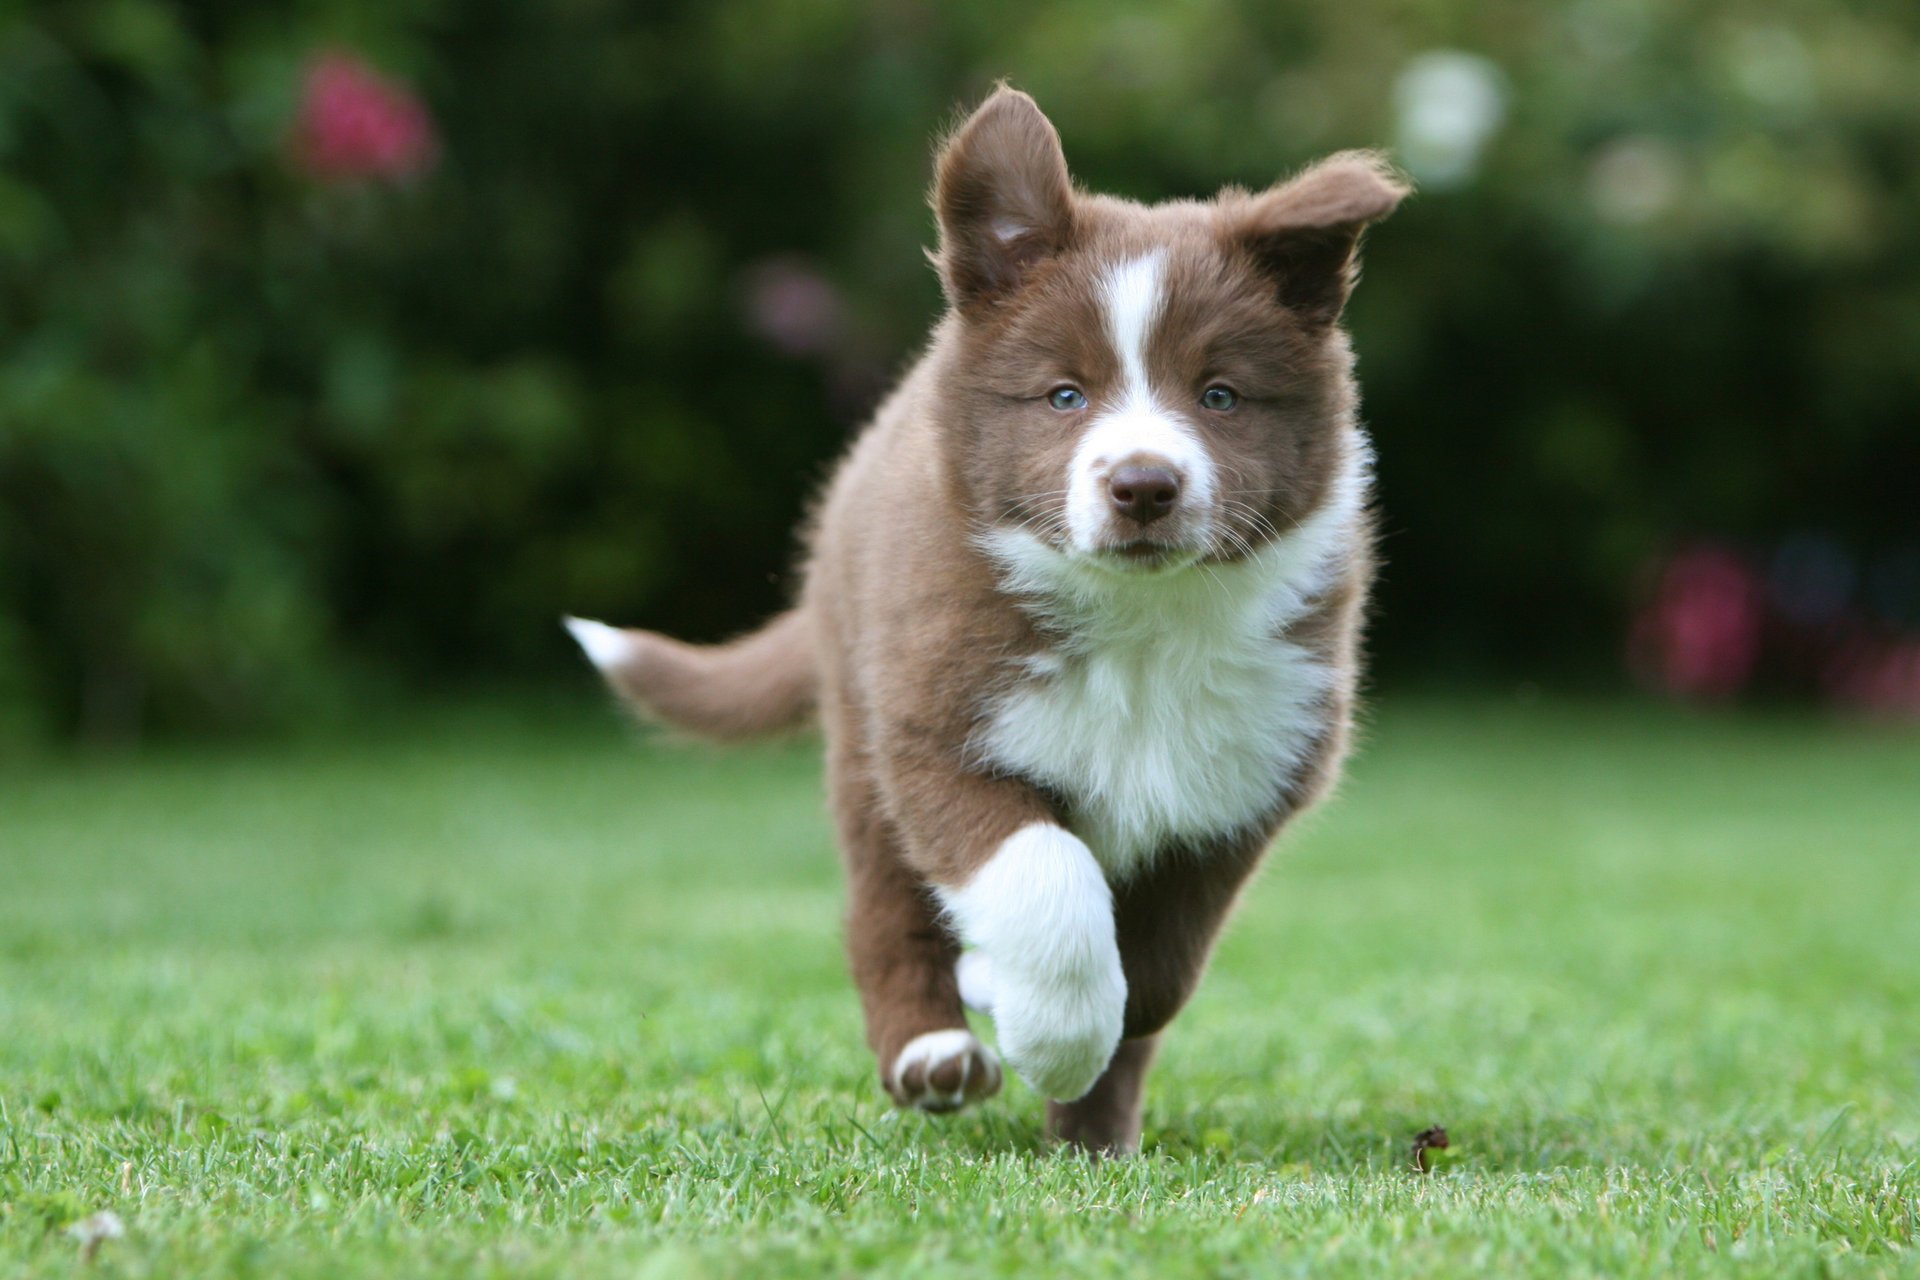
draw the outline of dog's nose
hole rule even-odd
[[[1171,471],[1163,468],[1128,466],[1117,469],[1112,475],[1108,484],[1111,501],[1116,510],[1142,524],[1150,523],[1169,513],[1177,502],[1180,492],[1180,479]]]

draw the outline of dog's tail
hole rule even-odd
[[[647,631],[618,629],[596,621],[567,617],[564,625],[622,700],[643,717],[716,741],[736,741],[800,727],[810,719],[817,702],[817,659],[812,620],[803,605],[776,616],[759,630],[717,646],[695,646]]]

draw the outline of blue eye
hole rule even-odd
[[[1221,385],[1209,386],[1202,394],[1202,404],[1210,410],[1221,412],[1233,409],[1238,403],[1238,395],[1229,388]]]
[[[1087,407],[1087,399],[1082,391],[1072,386],[1060,386],[1048,393],[1047,400],[1051,407],[1062,412],[1076,411]]]

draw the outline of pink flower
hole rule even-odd
[[[845,325],[845,308],[837,288],[805,260],[790,255],[764,259],[750,267],[744,277],[745,307],[749,323],[760,335],[784,353],[794,356],[816,356],[828,353],[837,345]]]
[[[1752,675],[1758,658],[1762,619],[1762,595],[1758,576],[1741,557],[1719,546],[1697,546],[1674,557],[1663,570],[1653,598],[1635,622],[1630,639],[1630,660],[1642,679],[1674,696],[1703,700],[1725,699],[1741,691]]]
[[[416,177],[430,167],[437,156],[438,142],[433,123],[420,99],[405,86],[380,74],[356,54],[336,50],[315,56],[307,68],[294,139],[294,160],[310,175],[325,181],[402,180]]]

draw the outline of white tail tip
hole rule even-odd
[[[631,639],[621,630],[594,620],[565,616],[563,624],[593,664],[604,671],[620,665],[631,655],[633,647]]]

